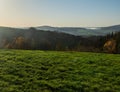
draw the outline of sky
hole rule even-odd
[[[120,0],[0,0],[0,26],[18,27],[22,27],[41,26],[46,25],[50,26],[67,27],[98,27],[105,26],[116,25],[120,24]]]

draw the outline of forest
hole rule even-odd
[[[77,51],[86,52],[84,51],[91,52],[97,52],[114,53],[120,53],[120,32],[112,33],[109,34],[105,36],[77,36],[64,33],[55,31],[54,32],[48,31],[37,30],[37,29],[30,27],[32,28],[26,29],[11,29],[9,32],[5,31],[0,31],[0,48],[5,49],[21,49],[26,50],[24,49],[33,50],[41,50],[64,51]]]

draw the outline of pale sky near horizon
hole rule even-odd
[[[108,26],[113,25],[120,24],[120,0],[0,0],[0,26],[18,27],[39,26],[46,25],[53,26],[80,27],[93,27]]]

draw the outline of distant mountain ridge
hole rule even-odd
[[[35,28],[37,30],[50,31],[54,31],[58,32],[65,33],[77,36],[103,36],[109,34],[113,32],[113,33],[118,32],[120,31],[120,25],[113,25],[115,26],[101,27],[92,27],[94,28],[90,27],[86,28],[88,27],[56,27],[48,26],[44,26],[32,27]],[[10,31],[15,30],[28,29],[30,28],[25,27],[27,28],[18,28],[4,27],[0,27],[0,31],[8,31],[8,33],[10,29]]]
[[[114,32],[112,33],[120,31],[120,25],[113,25],[115,26],[101,27],[96,27],[92,28],[91,26],[91,28],[79,27],[57,27],[45,26],[33,27],[36,28],[37,30],[52,31],[56,31],[70,34],[78,36],[101,36]]]

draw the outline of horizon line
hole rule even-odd
[[[0,27],[2,27],[15,28],[24,28],[37,27],[45,27],[43,26],[50,27],[64,27],[62,28],[66,27],[77,28],[95,28],[106,27],[115,26],[119,26],[120,24],[115,24],[111,25],[101,26],[95,26],[97,27],[92,26],[94,27],[90,26],[92,27],[88,26],[57,26],[49,25],[45,25],[33,26],[6,26],[2,25],[4,26],[0,25]]]

